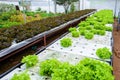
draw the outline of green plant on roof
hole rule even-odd
[[[105,48],[101,48],[97,49],[96,54],[99,58],[106,59],[110,59],[110,58],[112,54],[112,53],[108,48],[104,47]]]
[[[26,67],[31,67],[37,64],[38,60],[38,56],[36,55],[29,55],[25,57],[24,56],[21,62],[26,64]]]
[[[31,80],[29,75],[26,71],[18,74],[15,73],[11,79],[9,80]]]
[[[72,36],[73,37],[79,37],[80,35],[78,31],[73,31],[71,32]]]
[[[69,32],[76,31],[78,30],[74,27],[70,27],[69,30]]]
[[[86,33],[85,34],[85,38],[88,39],[92,39],[94,36],[94,34],[90,32]]]
[[[66,47],[68,47],[72,45],[72,40],[69,38],[64,38],[61,40],[60,41],[61,46]]]

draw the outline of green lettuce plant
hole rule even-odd
[[[94,34],[90,32],[86,33],[85,34],[85,38],[88,39],[92,39],[94,36]]]
[[[85,80],[114,80],[114,77],[111,72],[113,69],[112,68],[108,63],[99,61],[100,60],[95,60],[90,58],[86,58],[82,60],[76,65],[76,66],[78,70],[79,75],[78,73],[77,77],[78,76],[76,80],[80,80],[78,79]]]
[[[104,59],[110,59],[110,58],[112,54],[112,53],[108,48],[104,47],[105,48],[101,48],[97,49],[96,54],[99,58]]]
[[[96,34],[97,34],[97,30],[95,29],[91,29],[90,32]]]
[[[91,30],[92,28],[92,26],[86,26],[87,31],[88,30]]]
[[[61,40],[60,41],[61,46],[66,47],[68,47],[72,45],[72,40],[69,38],[64,38]]]
[[[12,78],[9,80],[31,80],[29,75],[26,71],[18,74],[14,74]]]
[[[52,75],[52,80],[75,80],[72,70],[73,68],[74,70],[74,66],[68,63],[68,62],[65,62],[61,63],[61,65],[57,68],[59,69],[54,69],[54,73]]]
[[[21,62],[26,64],[26,67],[31,67],[37,64],[38,62],[38,56],[36,55],[29,55],[25,57],[24,56]]]
[[[86,30],[86,27],[78,27],[78,29],[79,31],[84,30]]]
[[[53,70],[58,68],[61,64],[61,62],[55,59],[49,59],[51,60],[46,60],[42,62],[41,61],[39,74],[43,76],[51,76],[53,74]]]
[[[70,27],[69,30],[69,32],[76,31],[78,30],[74,27]]]
[[[46,76],[46,75],[51,77],[51,80],[80,80],[78,79],[83,80],[114,80],[114,77],[111,72],[112,70],[112,68],[108,63],[93,59],[89,58],[85,58],[79,62],[78,63],[74,65],[70,64],[67,62],[62,62],[62,63],[55,59],[53,60],[54,59],[43,61],[42,64],[40,66],[40,72],[42,72],[42,75],[45,76]],[[43,73],[44,71],[44,75]],[[49,72],[49,76],[48,74]]]
[[[105,33],[105,30],[97,30],[97,34],[100,35],[105,35],[106,31]]]
[[[73,38],[74,37],[79,37],[80,35],[81,34],[77,31],[73,31],[71,33]]]
[[[80,27],[83,27],[91,25],[87,22],[83,21],[77,25]]]
[[[105,30],[105,26],[100,23],[96,23],[94,26],[94,29],[103,30]]]
[[[114,29],[111,27],[106,26],[106,31],[112,31]]]
[[[81,30],[79,31],[80,35],[83,35],[84,37],[85,33],[89,32],[86,30]]]

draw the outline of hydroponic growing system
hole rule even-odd
[[[101,10],[90,16],[84,21],[80,22],[77,27],[72,27],[68,29],[69,33],[67,34],[63,37],[59,39],[37,55],[31,55],[24,57],[23,58],[21,62],[24,63],[24,64],[20,66],[21,67],[15,69],[0,79],[3,80],[114,80],[114,77],[112,73],[112,61],[111,63],[112,55],[112,34],[113,12],[110,10]]]

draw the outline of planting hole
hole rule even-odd
[[[72,51],[72,50],[73,49],[69,50]]]
[[[88,45],[86,42],[85,45]]]
[[[21,72],[21,70],[18,70],[18,72]]]
[[[92,50],[95,51],[95,49]]]
[[[54,46],[51,47],[54,48]]]
[[[63,56],[66,57],[66,55]]]
[[[75,45],[74,47],[76,47]]]
[[[98,45],[93,45],[96,47]]]
[[[74,59],[79,59],[77,57]]]
[[[83,53],[81,50],[80,53]]]
[[[94,55],[92,52],[91,55]]]
[[[79,42],[76,42],[77,45]]]
[[[46,80],[48,80],[47,76],[45,79]]]
[[[64,48],[59,48],[62,50]]]
[[[85,49],[85,47],[81,47],[84,49]]]
[[[36,75],[33,73],[31,73],[31,75]]]

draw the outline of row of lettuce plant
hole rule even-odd
[[[96,33],[96,35],[100,35],[104,36],[106,33],[106,31],[112,31],[113,28],[109,26],[105,25],[108,24],[112,24],[113,22],[113,12],[110,10],[102,10],[98,12],[97,12],[91,16],[86,19],[86,20],[81,22],[81,23],[78,24],[79,27],[78,28],[72,27],[68,30],[71,32],[71,33],[73,37],[79,37],[80,35],[85,36],[86,39],[92,39]]]
[[[56,59],[45,60],[45,61],[40,62],[39,69],[37,70],[39,70],[38,74],[41,76],[47,76],[51,77],[51,80],[80,80],[78,79],[83,80],[114,80],[114,77],[111,71],[113,70],[111,66],[107,63],[105,62],[101,62],[101,61],[89,58],[84,58],[84,59],[78,62],[77,64],[73,65],[67,62],[61,62]],[[35,66],[36,62],[38,62],[38,57],[34,55],[29,55],[29,57],[25,57],[24,56],[23,61],[25,60],[24,64],[25,63],[27,67],[27,69],[28,69],[33,66]],[[12,78],[10,79],[13,80],[31,80],[30,77],[29,73],[26,71],[23,72],[18,74],[14,74]],[[30,62],[35,65],[33,65],[28,67],[28,66]],[[36,58],[35,60],[32,58]],[[31,58],[33,59],[30,59]]]
[[[104,59],[110,59],[112,55],[112,52],[106,47],[102,48],[99,48],[96,50],[96,54],[99,58]],[[62,38],[64,39],[60,40],[60,45],[65,48],[72,46],[73,42],[71,38]],[[89,35],[88,37],[90,37]]]
[[[69,28],[69,32],[71,33],[72,37],[75,37],[76,38],[80,36],[80,35],[85,36],[85,38],[89,40],[93,38],[95,34],[96,35],[100,35],[104,36],[106,32],[106,31],[110,31],[111,32],[113,28],[110,26],[106,26],[106,24],[112,24],[113,22],[113,14],[111,10],[102,10],[98,12],[97,12],[91,16],[86,19],[86,21],[84,21],[78,24],[79,27],[78,28],[74,27]],[[112,55],[111,51],[107,48],[105,47],[103,48],[101,48],[97,49],[96,54],[99,58],[104,59],[110,59],[110,58]],[[61,46],[63,47],[67,47],[72,46],[72,41],[73,43],[72,39],[68,38],[63,38],[60,42]]]
[[[37,20],[32,22],[29,22],[23,25],[14,26],[9,28],[1,28],[0,31],[0,50],[8,47],[11,46],[12,41],[15,40],[17,41],[15,42],[20,42],[27,39],[32,37],[36,35],[41,33],[42,32],[47,31],[45,30],[50,30],[50,29],[58,26],[62,24],[67,22],[68,21],[78,18],[81,16],[82,16],[89,13],[93,11],[95,11],[95,9],[88,9],[84,10],[78,11],[72,13],[66,14],[64,14],[60,16],[46,18],[41,20]]]

